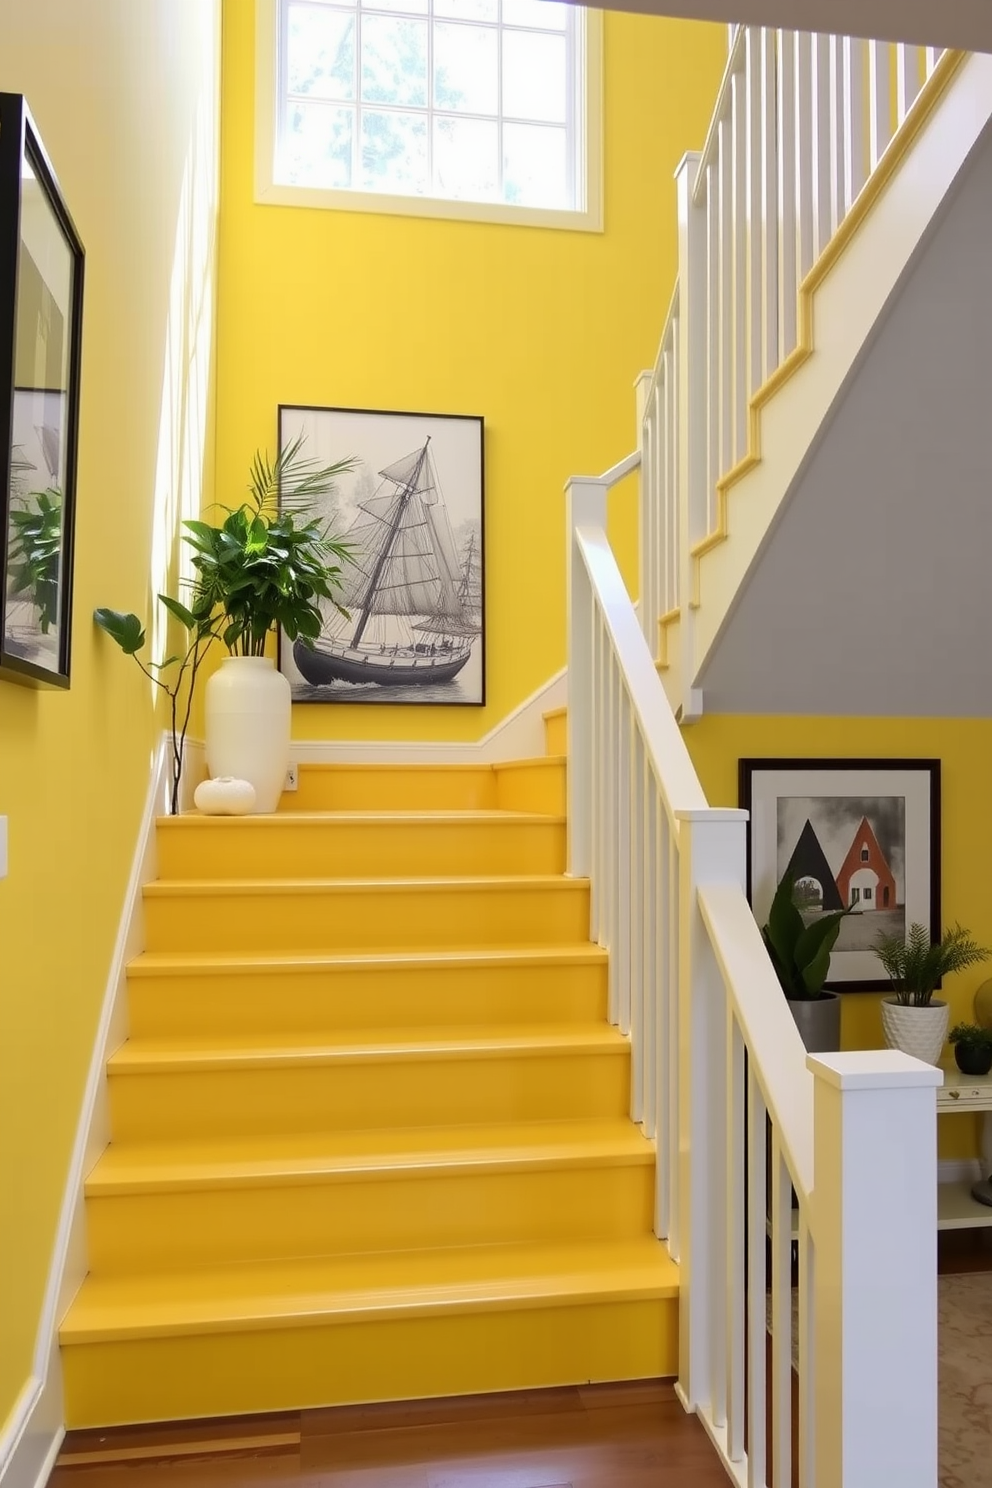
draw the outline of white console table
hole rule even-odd
[[[937,1114],[967,1111],[984,1113],[982,1140],[982,1176],[987,1178],[992,1170],[992,1073],[980,1076],[962,1074],[955,1064],[943,1066],[944,1084],[936,1092]],[[971,1196],[972,1180],[941,1183],[938,1187],[938,1229],[950,1229],[992,1226],[992,1207],[980,1203]]]

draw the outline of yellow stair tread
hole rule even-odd
[[[492,768],[499,770],[520,770],[538,767],[547,768],[564,768],[567,763],[567,755],[543,755],[509,761],[496,762]]]
[[[271,1034],[239,1035],[237,1042],[218,1036],[201,1036],[194,1039],[152,1038],[130,1039],[118,1048],[108,1061],[108,1070],[115,1073],[222,1068],[274,1067],[301,1064],[329,1064],[503,1057],[507,1055],[529,1057],[602,1051],[610,1053],[626,1051],[629,1045],[623,1035],[607,1025],[595,1023],[571,1027],[528,1025],[501,1028],[488,1025],[483,1035],[476,1029],[391,1029],[386,1039],[381,1031],[346,1030],[336,1034],[316,1033],[310,1041],[275,1042]]]
[[[86,1178],[85,1190],[88,1197],[207,1188],[232,1188],[281,1183],[290,1184],[403,1174],[413,1176],[484,1168],[488,1171],[538,1170],[574,1166],[651,1164],[655,1149],[634,1124],[624,1119],[540,1122],[257,1136],[247,1138],[110,1145]]]
[[[178,1272],[87,1278],[62,1323],[59,1337],[64,1346],[142,1338],[318,1326],[391,1317],[501,1310],[584,1303],[672,1298],[678,1295],[678,1269],[661,1243],[648,1235],[631,1240],[426,1250],[243,1264]]]
[[[307,827],[325,825],[378,825],[382,824],[415,825],[455,824],[467,827],[516,824],[561,825],[567,820],[564,815],[501,809],[450,808],[429,810],[399,809],[350,811],[337,809],[301,811],[286,809],[277,812],[239,816],[220,816],[191,811],[175,816],[162,816],[157,819],[157,828],[167,830],[185,830],[210,825],[232,830],[254,828],[273,829],[291,824]]]
[[[594,943],[583,943],[546,946],[474,946],[470,949],[441,950],[403,949],[381,952],[340,951],[290,953],[180,952],[142,952],[128,964],[128,975],[155,976],[165,973],[223,974],[233,972],[240,974],[263,974],[275,971],[300,972],[340,969],[377,971],[385,968],[450,969],[469,969],[496,964],[509,970],[529,966],[606,963],[607,951]]]
[[[180,879],[158,880],[144,886],[144,895],[150,897],[203,897],[222,894],[279,896],[289,894],[334,894],[364,891],[383,893],[430,890],[443,894],[456,894],[484,889],[490,893],[527,891],[535,893],[588,888],[588,880],[559,874],[543,875],[522,875],[449,876],[352,878],[277,877],[260,879]]]

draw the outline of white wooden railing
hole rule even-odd
[[[837,247],[839,230],[901,130],[942,55],[939,50],[739,25],[734,35],[720,92],[703,151],[685,157],[678,171],[679,279],[653,371],[642,375],[638,389],[642,433],[641,618],[652,654],[657,655],[657,622],[670,623],[681,611],[683,655],[690,657],[691,562],[725,534],[725,490],[755,459],[754,411],[809,348],[800,288]]]
[[[567,532],[569,612],[569,871],[592,880],[592,936],[610,950],[610,1017],[632,1039],[632,1115],[656,1141],[657,1156],[656,1230],[680,1264],[679,1393],[686,1408],[699,1414],[733,1480],[750,1488],[791,1484],[794,1432],[800,1488],[935,1488],[937,1471],[936,1236],[936,1070],[891,1050],[807,1057],[744,895],[746,813],[708,807],[606,537],[606,494],[640,460],[636,453],[601,477],[570,482]],[[798,1410],[792,1404],[793,1287],[797,1295]],[[765,1321],[771,1309],[771,1365]]]

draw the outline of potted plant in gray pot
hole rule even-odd
[[[893,935],[879,937],[873,949],[889,977],[894,991],[883,999],[881,1007],[883,1031],[887,1046],[898,1049],[933,1065],[939,1062],[947,1032],[949,1012],[947,1003],[933,996],[944,977],[987,959],[992,952],[978,944],[960,924],[947,930],[936,943],[924,925],[914,922],[905,936]]]
[[[840,1045],[840,1003],[837,995],[824,989],[832,950],[840,930],[840,923],[852,909],[815,914],[807,923],[795,902],[796,883],[788,874],[778,885],[762,936],[808,1053],[836,1051]]]

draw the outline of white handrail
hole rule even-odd
[[[655,1231],[680,1263],[679,1392],[686,1407],[697,1412],[735,1482],[764,1488],[769,1466],[777,1483],[792,1481],[793,1284],[797,1283],[799,1374],[798,1453],[802,1488],[936,1488],[936,1087],[940,1072],[889,1050],[807,1057],[744,895],[745,812],[708,807],[606,538],[606,492],[638,463],[631,455],[604,476],[573,480],[568,486],[569,693],[569,870],[592,880],[591,935],[609,949],[609,1016],[631,1040],[631,1115],[656,1142]],[[764,1344],[769,1309],[772,1335],[770,1369]],[[769,1410],[771,1462],[764,1461]]]

